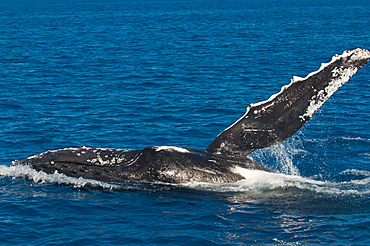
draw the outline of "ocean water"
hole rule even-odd
[[[121,148],[142,148],[147,146],[170,145],[203,149],[223,130],[244,114],[247,105],[267,99],[289,81],[293,75],[304,76],[318,69],[321,63],[330,61],[333,55],[355,47],[370,48],[369,1],[267,0],[208,1],[142,0],[63,0],[0,0],[0,240],[2,245],[370,245],[370,132],[370,65],[364,67],[326,103],[307,125],[285,143],[252,153],[253,158],[280,172],[273,174],[256,171],[245,171],[246,179],[231,184],[189,183],[177,185],[138,183],[115,184],[72,178],[59,174],[48,175],[25,167],[11,167],[12,161],[52,149],[83,146]]]

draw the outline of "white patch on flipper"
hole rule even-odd
[[[311,98],[310,104],[305,113],[299,117],[303,120],[308,117],[311,118],[316,111],[324,104],[327,99],[331,97],[334,93],[336,91],[352,77],[358,70],[356,67],[352,67],[346,68],[340,67],[342,68],[336,68],[332,70],[333,78],[325,89],[320,91],[315,95]]]
[[[172,146],[157,146],[155,147],[157,152],[163,150],[170,151],[174,151],[184,153],[190,153],[190,151],[184,148]]]
[[[342,55],[336,55],[332,57],[332,60],[328,63],[322,63],[319,69],[316,71],[310,73],[304,78],[297,76],[293,76],[291,80],[291,83],[287,85],[284,85],[278,93],[272,95],[268,100],[256,103],[250,105],[250,107],[253,107],[261,105],[268,102],[272,101],[279,95],[287,88],[291,86],[292,84],[300,81],[305,80],[314,75],[320,72],[326,67],[332,63],[344,57],[348,57],[351,56],[351,60],[368,59],[370,58],[370,53],[369,51],[358,48],[357,49],[350,51],[349,50],[345,51],[344,51]]]
[[[254,128],[256,129],[248,128],[244,128],[243,131],[246,132],[274,132],[274,130],[272,129],[260,129]]]
[[[303,80],[304,78],[297,76],[293,76],[291,79],[291,83],[295,83],[295,82]]]
[[[315,74],[319,73],[321,71],[326,67],[332,63],[344,57],[348,57],[351,56],[351,61],[362,59],[369,59],[370,57],[370,52],[366,50],[358,48],[357,49],[344,51],[342,55],[338,55],[338,54],[332,57],[332,60],[328,63],[322,63],[320,68],[316,71],[309,73],[305,78],[301,78],[297,76],[293,76],[291,83],[292,82],[296,82],[300,81],[305,80],[314,75]]]

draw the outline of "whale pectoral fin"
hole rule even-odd
[[[206,151],[215,154],[232,155],[249,154],[255,150],[267,147],[282,142],[291,136],[301,128],[323,104],[329,97],[345,83],[361,68],[367,63],[370,57],[370,52],[362,49],[357,49],[350,51],[346,51],[341,55],[334,56],[330,62],[321,65],[320,69],[310,74],[305,78],[293,77],[290,84],[282,87],[280,92],[272,96],[266,101],[249,105],[246,112],[239,120],[219,134],[217,138],[207,147]]]

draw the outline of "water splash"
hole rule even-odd
[[[69,185],[75,188],[94,188],[113,189],[117,189],[121,187],[118,185],[108,183],[90,179],[76,178],[70,177],[60,173],[48,174],[44,172],[35,170],[30,167],[25,165],[21,165],[11,166],[0,165],[0,175],[3,176],[15,178],[22,178],[30,180],[34,182],[43,183],[51,183],[61,185]]]
[[[298,134],[293,137],[282,143],[264,149],[258,150],[252,153],[251,156],[258,161],[266,165],[267,163],[272,161],[274,163],[267,166],[273,166],[273,169],[277,170],[283,174],[299,176],[300,172],[298,168],[293,164],[294,156],[306,151],[302,149],[302,143],[301,139]]]

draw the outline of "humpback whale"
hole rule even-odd
[[[346,51],[342,54],[333,56],[329,63],[323,63],[318,70],[309,74],[305,78],[293,77],[288,85],[283,86],[280,92],[271,96],[268,100],[249,105],[245,114],[233,124],[220,133],[205,150],[200,150],[171,146],[155,146],[137,150],[86,147],[51,150],[20,160],[13,161],[12,165],[27,165],[36,170],[48,173],[62,173],[68,176],[111,182],[125,182],[129,181],[150,182],[178,183],[190,181],[215,182],[234,182],[244,178],[238,171],[242,168],[275,172],[247,156],[253,151],[271,146],[282,142],[290,137],[304,125],[332,94],[351,78],[354,74],[366,64],[370,58],[370,52],[360,48]]]

